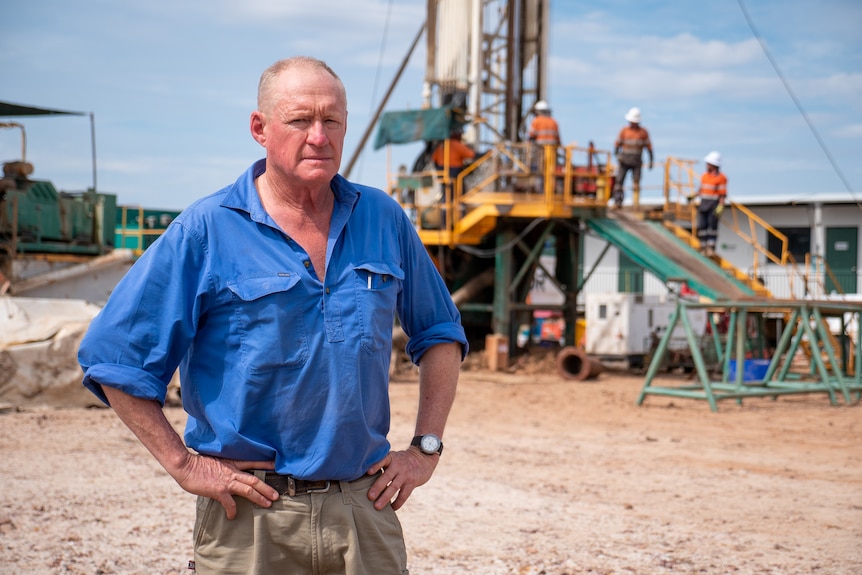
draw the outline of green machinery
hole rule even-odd
[[[170,223],[179,215],[179,211],[152,209],[146,209],[141,207],[119,206],[116,213],[116,232],[114,238],[114,244],[116,248],[130,249],[139,254],[153,243],[157,237],[161,235]]]
[[[2,181],[7,185],[0,193],[0,241],[9,255],[16,253],[52,253],[95,254],[103,253],[113,247],[114,239],[113,223],[116,219],[116,195],[88,191],[77,194],[60,193],[50,181],[7,177]]]
[[[7,267],[12,259],[30,254],[42,254],[95,256],[104,254],[116,248],[128,248],[140,253],[150,245],[178,215],[179,211],[148,209],[138,207],[118,206],[116,195],[89,191],[77,193],[59,192],[50,181],[26,179],[18,173],[17,177],[7,177],[0,181],[0,260],[4,264],[0,271]],[[5,164],[7,173],[22,169],[19,162]]]
[[[19,258],[27,258],[35,254],[91,257],[103,254],[113,249],[116,214],[116,195],[96,193],[95,187],[85,191],[73,193],[58,191],[51,181],[30,179],[34,167],[26,159],[26,133],[23,125],[17,122],[0,122],[0,128],[19,129],[21,134],[21,158],[3,164],[3,176],[0,180],[0,272],[7,280],[13,276],[13,261]],[[39,108],[0,102],[0,116],[83,115],[77,112]]]
[[[26,133],[23,125],[17,122],[0,122],[0,128],[19,129],[21,134],[21,158],[3,164],[3,176],[0,180],[0,292],[6,289],[6,282],[18,280],[14,262],[40,260],[49,264],[69,265],[86,262],[118,248],[132,249],[139,256],[180,212],[117,206],[117,195],[95,191],[95,161],[94,159],[94,185],[85,191],[75,192],[59,191],[51,181],[30,178],[34,168],[26,157]],[[40,108],[0,102],[0,116],[83,115],[76,112]]]
[[[15,278],[14,261],[40,259],[48,261],[79,261],[106,254],[114,248],[117,213],[116,195],[97,193],[90,190],[74,194],[58,191],[50,181],[28,179],[26,174],[33,166],[22,162],[11,162],[4,165],[5,176],[0,182],[0,285]]]

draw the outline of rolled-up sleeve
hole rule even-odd
[[[402,220],[402,233],[406,238],[403,243],[405,247],[402,256],[405,269],[405,278],[399,304],[399,319],[405,332],[409,337],[406,351],[412,362],[418,365],[420,359],[429,348],[442,343],[460,343],[462,347],[462,361],[466,356],[469,350],[460,315],[443,280],[408,219],[405,216]]]
[[[192,341],[200,312],[202,293],[206,290],[204,252],[198,239],[175,221],[165,233],[141,257],[118,284],[105,306],[91,323],[78,350],[78,360],[84,372],[83,385],[107,404],[102,386],[109,386],[139,398],[156,400],[164,404],[168,384]]]

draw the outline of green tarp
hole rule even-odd
[[[21,116],[50,115],[86,115],[82,112],[68,111],[16,104],[8,102],[0,102],[0,117]]]
[[[373,148],[378,150],[388,144],[403,144],[418,141],[442,140],[448,138],[452,129],[460,129],[463,125],[463,110],[448,107],[430,109],[388,112],[381,117]]]

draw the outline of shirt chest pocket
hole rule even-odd
[[[259,373],[272,371],[282,368],[293,368],[303,366],[309,357],[309,349],[303,317],[303,291],[298,274],[285,273],[243,278],[235,282],[229,282],[228,286],[234,297],[234,313],[240,339],[242,363],[252,372]]]
[[[363,263],[354,266],[354,279],[362,346],[367,352],[374,353],[384,350],[388,352],[390,347],[398,296],[404,276],[403,270],[397,266],[386,263]]]

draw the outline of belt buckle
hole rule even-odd
[[[315,489],[309,489],[305,492],[307,493],[324,493],[328,492],[331,486],[331,481],[329,480],[325,480],[325,482],[323,486],[319,488]]]
[[[331,487],[331,481],[326,480],[321,488],[307,488],[299,493],[301,494],[320,493],[328,492]],[[297,495],[296,480],[293,476],[287,475],[287,495],[293,497]]]

